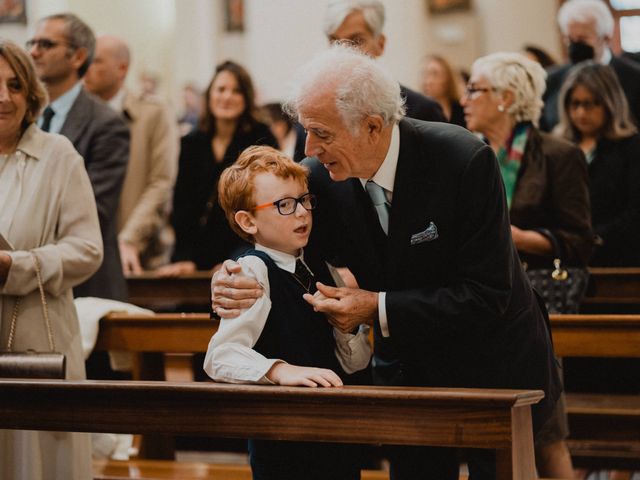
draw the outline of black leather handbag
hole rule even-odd
[[[36,255],[32,253],[32,257],[35,267],[40,295],[42,310],[50,348],[50,352],[39,352],[31,350],[16,352],[12,350],[21,299],[17,298],[12,314],[7,350],[0,352],[0,378],[60,379],[64,379],[66,372],[66,359],[64,354],[56,352],[52,329],[49,318],[47,303],[42,281],[39,263]]]
[[[526,273],[532,286],[542,297],[549,313],[558,313],[563,314],[578,313],[580,305],[586,293],[589,279],[589,273],[586,268],[572,267],[562,268],[560,259],[556,257],[553,261],[554,269],[536,269],[526,270]]]

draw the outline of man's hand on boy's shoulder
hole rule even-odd
[[[266,376],[269,380],[278,385],[289,386],[328,387],[341,387],[343,383],[339,376],[331,370],[322,368],[298,366],[289,364],[284,362],[276,362],[266,374]]]
[[[213,276],[211,282],[211,295],[212,311],[218,316],[222,318],[229,319],[238,317],[243,310],[251,307],[263,293],[262,288],[255,278],[244,275],[240,264],[231,260],[226,260],[218,271]]]
[[[331,287],[318,282],[317,286],[318,290],[315,295],[305,294],[303,298],[319,312],[326,313],[329,323],[344,333],[353,332],[360,324],[373,325],[377,317],[378,307],[378,293],[355,288],[341,287]]]

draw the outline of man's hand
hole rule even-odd
[[[126,275],[140,275],[143,271],[139,259],[139,253],[136,247],[123,241],[118,242],[123,272]]]
[[[160,277],[176,278],[182,275],[185,275],[196,272],[197,268],[195,263],[190,261],[181,261],[162,266],[155,271],[156,275]]]
[[[240,264],[231,260],[226,260],[220,269],[214,273],[211,282],[211,294],[212,310],[219,316],[226,319],[235,318],[239,316],[242,310],[251,307],[263,293],[262,288],[258,282],[253,278],[243,275]]]
[[[321,368],[297,366],[281,362],[274,364],[265,376],[273,382],[279,385],[293,386],[322,387],[341,387],[343,383],[337,374],[331,370]]]
[[[305,294],[304,299],[313,306],[315,311],[327,313],[329,323],[344,333],[349,333],[362,324],[373,325],[378,313],[378,293],[359,289],[345,287],[339,288],[327,286],[319,282],[317,284],[318,291],[315,295]]]

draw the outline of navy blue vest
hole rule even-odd
[[[268,358],[279,358],[293,365],[317,367],[331,369],[342,378],[346,377],[334,353],[335,345],[332,327],[323,314],[316,312],[302,297],[306,291],[291,273],[279,268],[267,253],[255,250],[250,250],[241,256],[253,255],[263,260],[267,267],[270,287],[271,309],[264,328],[254,348],[258,352]],[[326,265],[315,265],[313,271],[316,280],[326,284],[334,285]]]

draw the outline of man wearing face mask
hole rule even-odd
[[[558,121],[558,96],[563,83],[572,66],[582,61],[591,60],[610,66],[615,72],[626,95],[629,106],[636,123],[640,120],[640,66],[623,57],[614,56],[609,47],[609,43],[613,35],[614,27],[614,19],[607,5],[601,0],[567,0],[559,10],[557,19],[562,33],[568,46],[569,63],[550,71],[547,80],[547,88],[543,98],[545,103],[540,122],[540,127],[546,131],[551,131]]]

